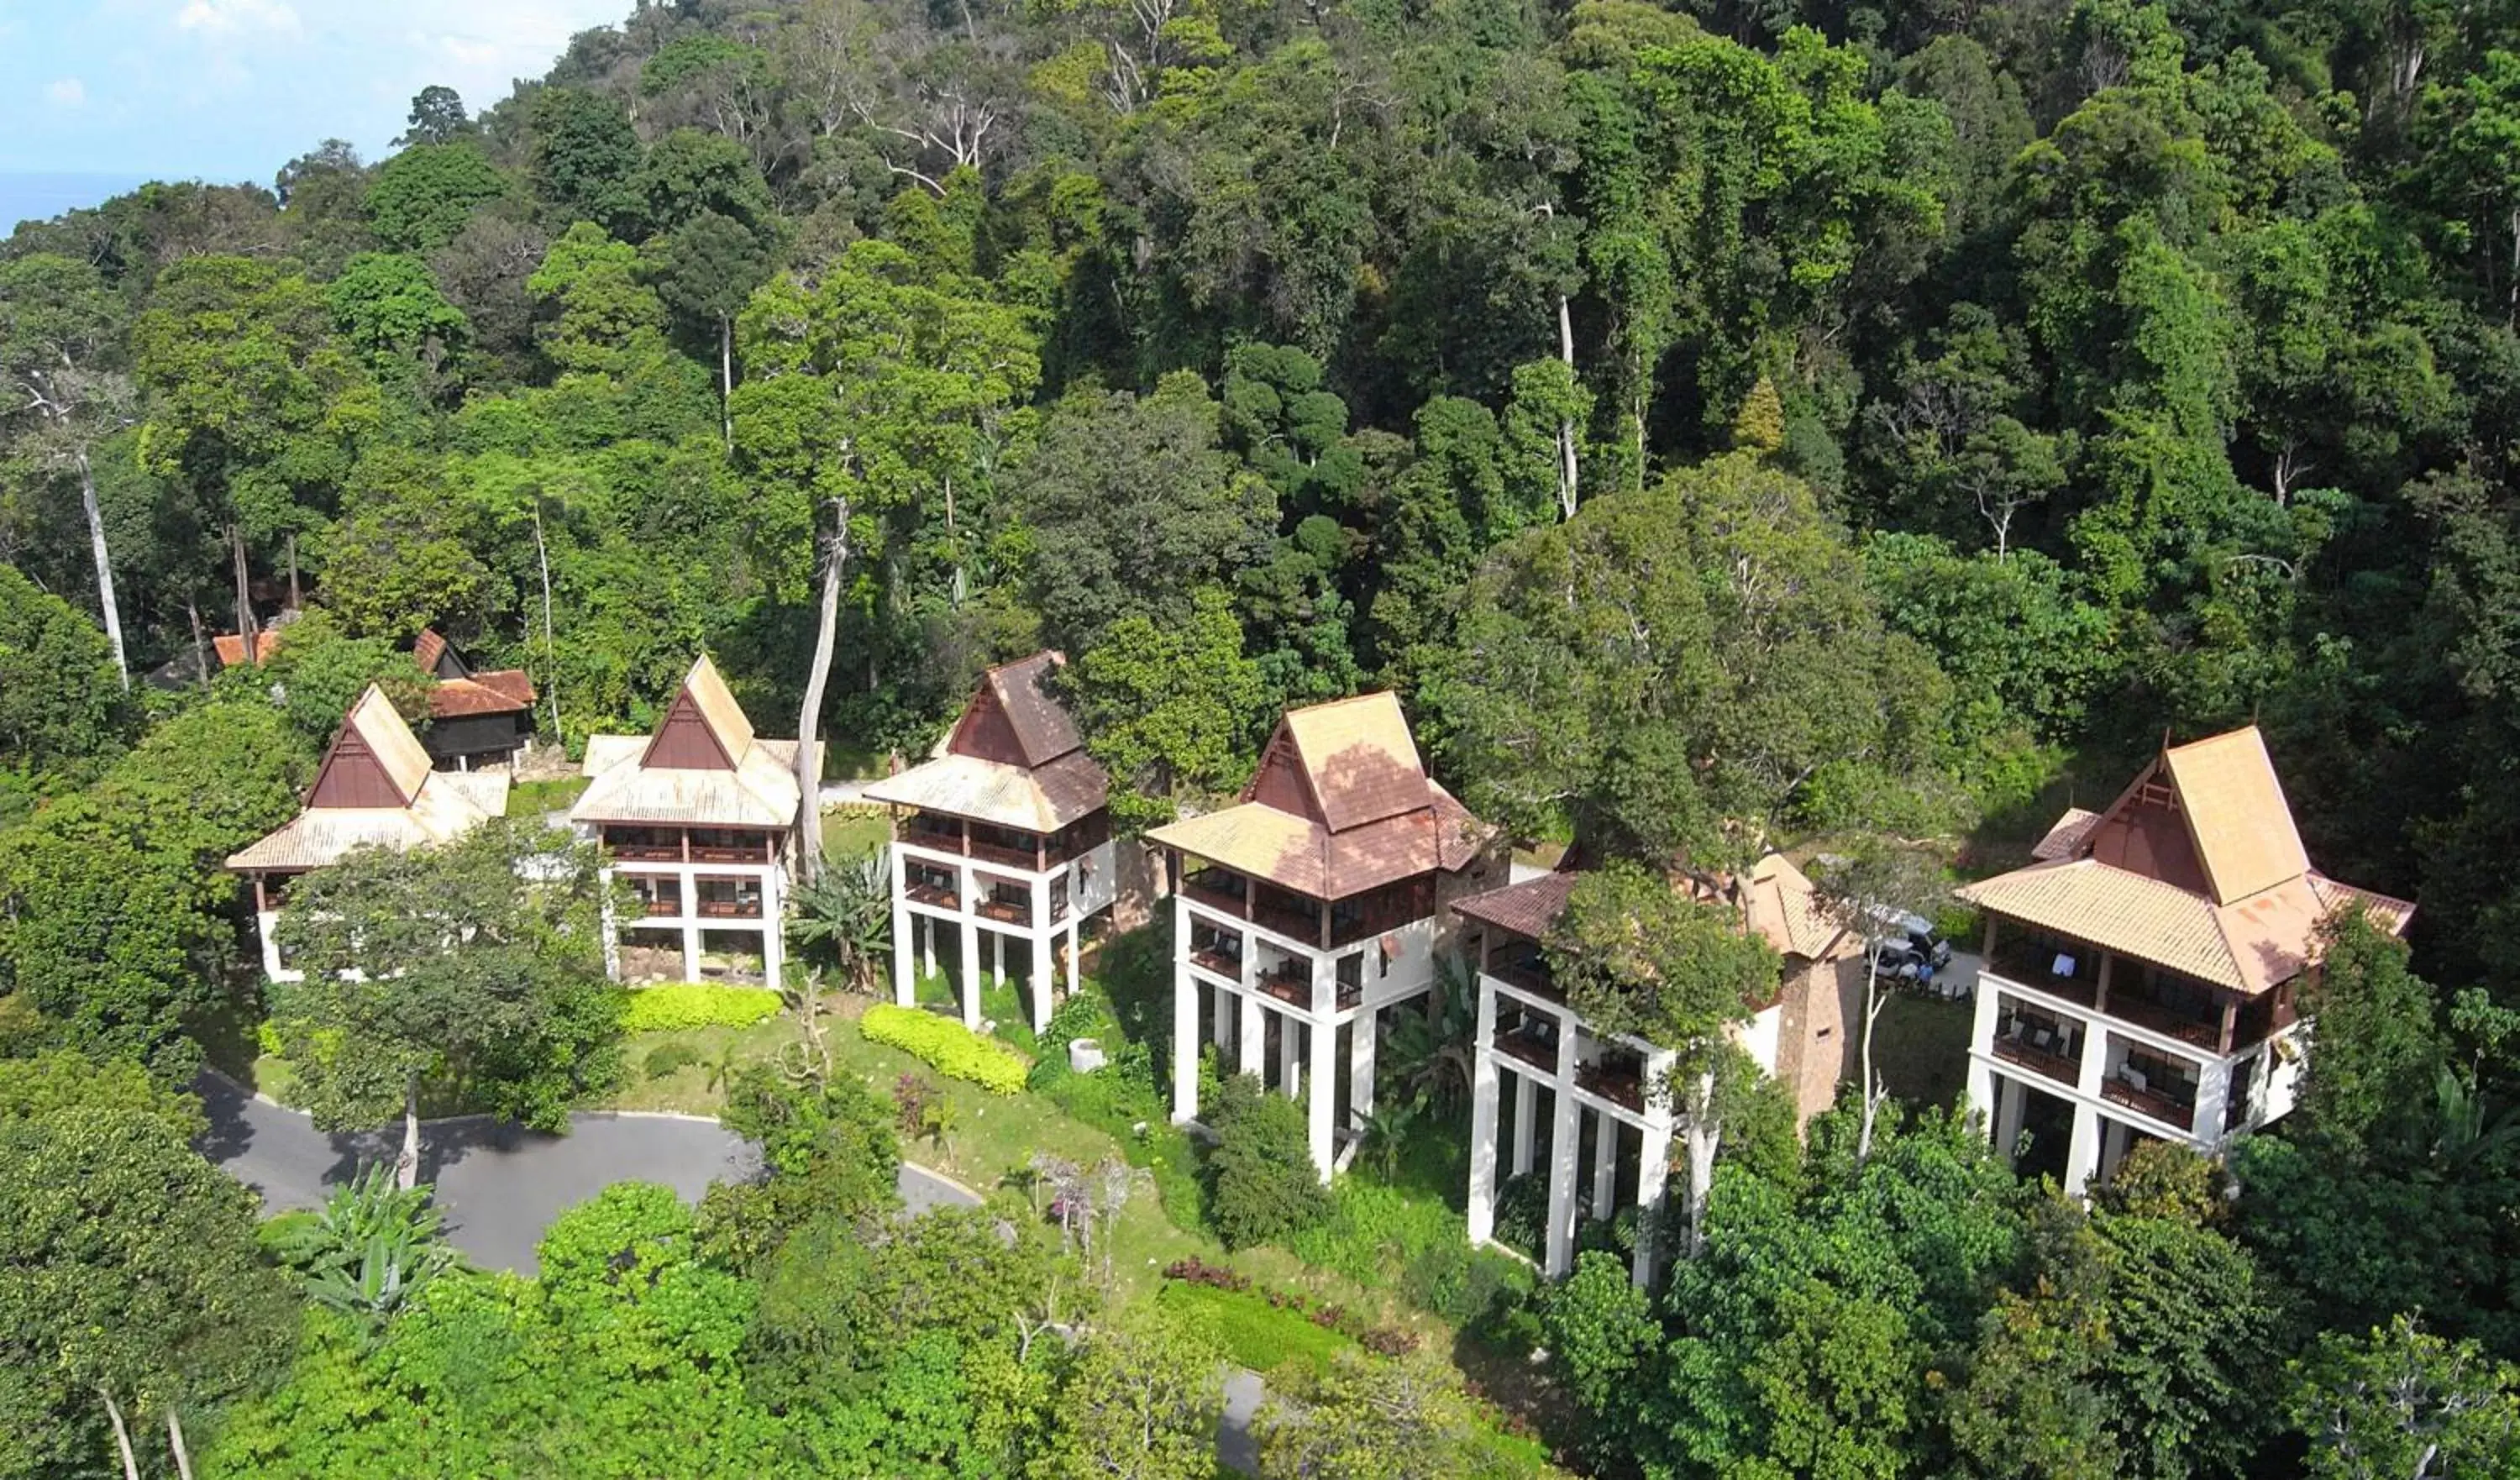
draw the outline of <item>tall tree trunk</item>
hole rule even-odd
[[[541,496],[538,490],[534,497],[532,516],[543,600],[543,622],[546,646],[546,695],[549,699],[555,742],[561,746],[564,756],[565,737],[562,725],[553,616],[553,601],[547,548],[541,512]]]
[[[1575,426],[1570,416],[1561,418],[1558,432],[1560,471],[1559,500],[1562,519],[1571,519],[1576,510],[1578,491],[1578,468]],[[1575,346],[1568,296],[1561,292],[1556,300],[1561,357],[1571,376],[1575,369]]]
[[[249,591],[249,566],[241,524],[231,522],[227,527],[231,553],[239,636],[243,644],[242,661],[248,665],[258,665],[260,654]]]
[[[139,1472],[128,1429],[120,1406],[110,1391],[100,1384],[98,1391],[108,1413],[117,1447],[125,1480],[139,1480]]]
[[[1704,1243],[1704,1221],[1720,1135],[1714,1112],[1716,1071],[1711,1065],[1698,1073],[1683,1137],[1687,1166],[1687,1184],[1684,1216],[1683,1255],[1692,1260],[1701,1255]]]
[[[83,445],[74,454],[80,474],[83,512],[88,527],[97,578],[102,616],[122,689],[128,693],[130,682],[122,626],[109,555],[109,549],[87,451]]]
[[[196,651],[198,682],[205,690],[209,687],[211,674],[211,660],[210,648],[196,601],[189,594],[185,601]]]
[[[176,1409],[170,1403],[165,1414],[170,1445],[175,1458],[180,1480],[193,1480],[193,1470],[188,1447]]]
[[[721,365],[722,420],[725,444],[729,454],[733,452],[731,398],[732,386],[732,338],[731,316],[721,313]]]
[[[1867,946],[1868,972],[1864,1033],[1861,1048],[1860,1091],[1862,1099],[1859,1138],[1855,1160],[1859,1172],[1868,1161],[1874,1136],[1878,1099],[1875,1093],[1875,1074],[1873,1066],[1874,1028],[1880,1009],[1878,991],[1878,949]]]
[[[944,474],[942,483],[949,549],[953,569],[949,600],[952,606],[958,608],[967,597],[968,583],[959,544],[958,516],[952,474]]]
[[[819,719],[834,655],[842,574],[848,552],[848,500],[834,500],[835,526],[823,552],[822,591],[815,652],[800,712],[794,772],[799,791],[797,827],[800,874],[809,880],[818,873],[821,863],[819,792],[820,779],[818,744]]]
[[[416,1188],[420,1147],[420,1119],[418,1113],[418,1094],[419,1074],[415,1071],[407,1076],[403,1145],[396,1161],[397,1186],[405,1192]]]
[[[293,531],[288,536],[286,551],[290,591],[289,608],[292,611],[301,609],[302,598],[297,550],[297,537]]]

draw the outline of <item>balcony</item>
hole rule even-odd
[[[642,893],[640,899],[644,914],[650,917],[667,917],[680,915],[680,902],[678,897],[669,893],[646,894]]]
[[[2190,1013],[2178,1010],[2143,996],[2112,990],[2103,1009],[2110,1015],[2208,1052],[2218,1052],[2221,1040],[2220,1021],[2204,1021]]]
[[[1244,918],[1246,910],[1245,881],[1239,876],[1215,870],[1186,876],[1182,882],[1182,892],[1193,902],[1236,918]]]
[[[2041,993],[2090,1009],[2096,1002],[2096,982],[2102,955],[2096,948],[2006,938],[2000,933],[1995,954],[1987,961],[1987,969],[1996,975]],[[2071,976],[2056,974],[2052,968],[2060,958],[2072,960],[2075,969]]]
[[[1495,1050],[1545,1073],[1554,1074],[1557,1066],[1557,1050],[1554,1031],[1537,1020],[1526,1019],[1518,1022],[1500,1024],[1493,1039]]]
[[[1606,1060],[1577,1068],[1578,1087],[1601,1099],[1641,1114],[1644,1111],[1643,1084],[1640,1068],[1629,1061]]]
[[[678,843],[608,841],[607,846],[616,861],[633,862],[668,862],[679,863],[684,861],[683,849]]]
[[[1269,901],[1265,899],[1252,910],[1249,918],[1256,923],[1282,935],[1310,944],[1318,940],[1321,926],[1318,906],[1297,907],[1282,902]]]
[[[1031,920],[1029,897],[993,891],[979,896],[974,906],[974,914],[999,922],[1029,928]]]
[[[696,912],[698,917],[706,919],[760,919],[763,914],[762,905],[758,898],[740,899],[701,899]]]
[[[1254,976],[1254,984],[1269,995],[1297,1009],[1309,1011],[1313,1004],[1310,963],[1290,958],[1260,969]]]
[[[2102,1081],[2101,1096],[2105,1101],[2136,1111],[2185,1133],[2193,1134],[2194,1108],[2192,1098],[2183,1101],[2170,1095],[2145,1088],[2138,1088],[2117,1078]]]
[[[941,871],[913,867],[905,875],[905,897],[910,901],[944,910],[959,910],[960,904],[958,883],[954,875]]]
[[[2079,1060],[2064,1054],[2036,1047],[2030,1043],[2006,1037],[1998,1037],[1992,1048],[1993,1055],[2068,1086],[2076,1085],[2079,1075]]]
[[[1519,990],[1557,1004],[1564,1004],[1564,994],[1554,983],[1552,973],[1536,952],[1510,956],[1497,951],[1482,969],[1489,975]]]
[[[915,816],[900,826],[898,836],[906,844],[959,855],[965,852],[963,831],[959,823],[950,824],[933,821],[923,816]]]
[[[766,864],[772,860],[767,844],[742,845],[694,843],[690,849],[690,857],[693,862],[730,864]]]
[[[1037,849],[1032,846],[1017,847],[1002,841],[986,840],[975,834],[969,844],[968,852],[971,857],[1006,866],[1036,872],[1044,866]]]

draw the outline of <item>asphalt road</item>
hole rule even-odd
[[[572,1115],[570,1135],[555,1137],[478,1115],[424,1123],[420,1176],[434,1185],[451,1240],[479,1266],[532,1273],[540,1233],[562,1211],[625,1179],[661,1183],[695,1202],[712,1181],[750,1178],[759,1168],[752,1144],[711,1121],[660,1116],[589,1112]],[[368,1162],[390,1162],[399,1150],[401,1126],[355,1133],[323,1133],[302,1113],[256,1099],[226,1078],[205,1073],[194,1088],[203,1100],[210,1127],[200,1146],[204,1155],[258,1191],[270,1211],[315,1207]],[[931,1172],[904,1163],[900,1190],[913,1215],[937,1206],[976,1204],[976,1197]]]

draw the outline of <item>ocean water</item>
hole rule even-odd
[[[151,176],[136,174],[77,172],[0,172],[0,237],[5,237],[23,221],[47,219],[72,209],[93,206],[145,183]]]

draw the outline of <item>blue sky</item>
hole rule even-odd
[[[575,31],[623,20],[633,0],[0,0],[0,171],[270,182],[280,165],[331,136],[348,139],[373,160],[402,129],[411,96],[432,81],[454,86],[476,111],[508,94],[513,79],[543,72]]]

